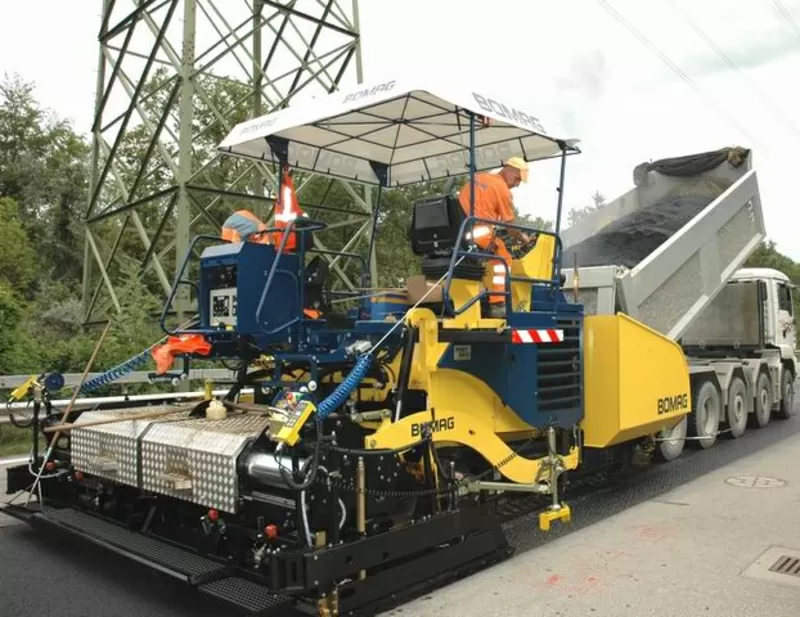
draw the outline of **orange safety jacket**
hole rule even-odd
[[[229,216],[223,224],[221,234],[221,238],[229,242],[236,243],[245,241],[254,243],[269,244],[270,242],[269,234],[264,233],[268,228],[256,215],[247,210],[238,210]]]

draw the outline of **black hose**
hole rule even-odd
[[[326,445],[326,448],[338,453],[353,456],[380,456],[390,454],[398,454],[425,444],[430,440],[424,438],[423,440],[393,449],[361,450],[363,449],[349,449],[331,445]]]
[[[279,463],[279,469],[282,477],[287,486],[292,489],[298,491],[304,491],[314,483],[318,472],[322,441],[322,434],[321,421],[317,420],[315,421],[317,438],[315,445],[313,457],[307,460],[299,472],[301,476],[305,475],[304,480],[300,484],[296,483],[286,469]],[[309,465],[311,465],[311,470],[306,474]]]

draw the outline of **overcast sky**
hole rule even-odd
[[[445,72],[486,86],[515,100],[528,101],[528,109],[541,109],[545,126],[551,120],[582,141],[583,154],[574,158],[567,172],[566,207],[583,206],[598,189],[610,200],[632,187],[632,168],[646,160],[693,153],[731,145],[750,147],[757,167],[769,234],[782,251],[800,261],[797,176],[800,129],[797,77],[800,73],[800,0],[595,0],[359,0],[365,81],[387,76]],[[96,37],[102,0],[66,2],[59,0],[0,0],[3,34],[0,38],[0,72],[16,72],[37,85],[37,97],[60,115],[72,118],[78,130],[88,132],[93,112],[98,48]],[[521,210],[551,219],[555,212],[556,168],[545,163],[534,169],[530,186],[518,190],[516,198]],[[650,41],[697,86],[697,92],[602,6],[608,5]],[[242,13],[243,0],[216,1],[224,16]],[[351,0],[339,0],[349,15]],[[784,6],[790,17],[783,16],[777,5]],[[180,28],[180,8],[175,25]]]

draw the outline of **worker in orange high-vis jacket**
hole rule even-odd
[[[235,243],[245,241],[266,244],[273,244],[277,249],[285,232],[279,231],[265,232],[270,228],[254,214],[247,210],[238,210],[229,216],[223,224],[221,236],[223,240]],[[300,216],[307,217],[300,207],[293,182],[288,170],[284,170],[283,180],[278,199],[275,205],[275,223],[273,228],[284,229],[288,226],[289,222]],[[284,249],[287,254],[296,250],[296,235],[293,231],[287,240]]]
[[[296,195],[294,183],[287,167],[284,167],[281,185],[277,201],[275,205],[274,226],[279,229],[283,229],[287,228],[290,222],[295,220],[299,217],[307,218],[307,214],[301,209]],[[294,231],[289,234],[284,248],[285,252],[294,252],[297,248],[297,236]],[[272,233],[272,243],[277,247],[279,247],[285,232],[278,231]]]
[[[223,224],[221,236],[223,240],[235,243],[240,242],[250,242],[273,245],[277,248],[280,244],[283,231],[264,233],[269,227],[254,214],[247,210],[239,210],[230,215]],[[275,228],[287,228],[288,222],[297,216],[307,216],[300,208],[294,190],[294,186],[287,172],[284,176],[284,183],[279,199],[276,203],[275,214]],[[283,252],[287,253],[293,252],[296,248],[295,234],[291,233]],[[304,311],[305,316],[311,319],[317,319],[321,318],[321,312],[307,307]]]
[[[270,238],[268,234],[264,232],[269,228],[256,215],[247,210],[238,210],[229,216],[223,224],[221,235],[222,239],[232,243],[245,242],[243,241],[265,244],[270,244]]]
[[[474,216],[481,219],[495,220],[502,223],[512,223],[515,219],[511,189],[528,180],[528,164],[521,158],[515,157],[507,160],[498,173],[480,172],[475,174],[475,187]],[[503,260],[510,270],[512,258],[502,239],[496,236],[496,226],[475,221],[466,239],[472,239],[476,245],[486,252],[492,252]],[[496,292],[505,292],[505,267],[497,260],[493,260],[487,265],[491,272],[491,291]],[[489,298],[491,315],[499,317],[504,315],[505,296],[495,295]],[[466,215],[470,216],[470,183],[466,182],[459,193],[459,202]],[[510,235],[519,239],[525,244],[530,244],[531,237],[517,229],[507,229]]]

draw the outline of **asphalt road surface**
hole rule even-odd
[[[28,527],[0,514],[0,617],[141,617],[196,617],[200,615],[227,617],[238,613],[227,613],[176,581],[151,572],[143,567],[80,544],[67,543],[59,536],[38,534]],[[518,554],[602,520],[637,504],[654,498],[691,480],[742,458],[756,456],[773,445],[800,433],[800,414],[788,421],[774,420],[767,428],[760,431],[751,430],[740,440],[721,439],[711,450],[700,452],[688,449],[682,458],[670,464],[655,466],[630,483],[572,500],[573,522],[567,527],[558,525],[545,537],[537,531],[535,517],[525,516],[506,525],[508,536]],[[5,493],[5,472],[1,469],[0,489]]]

